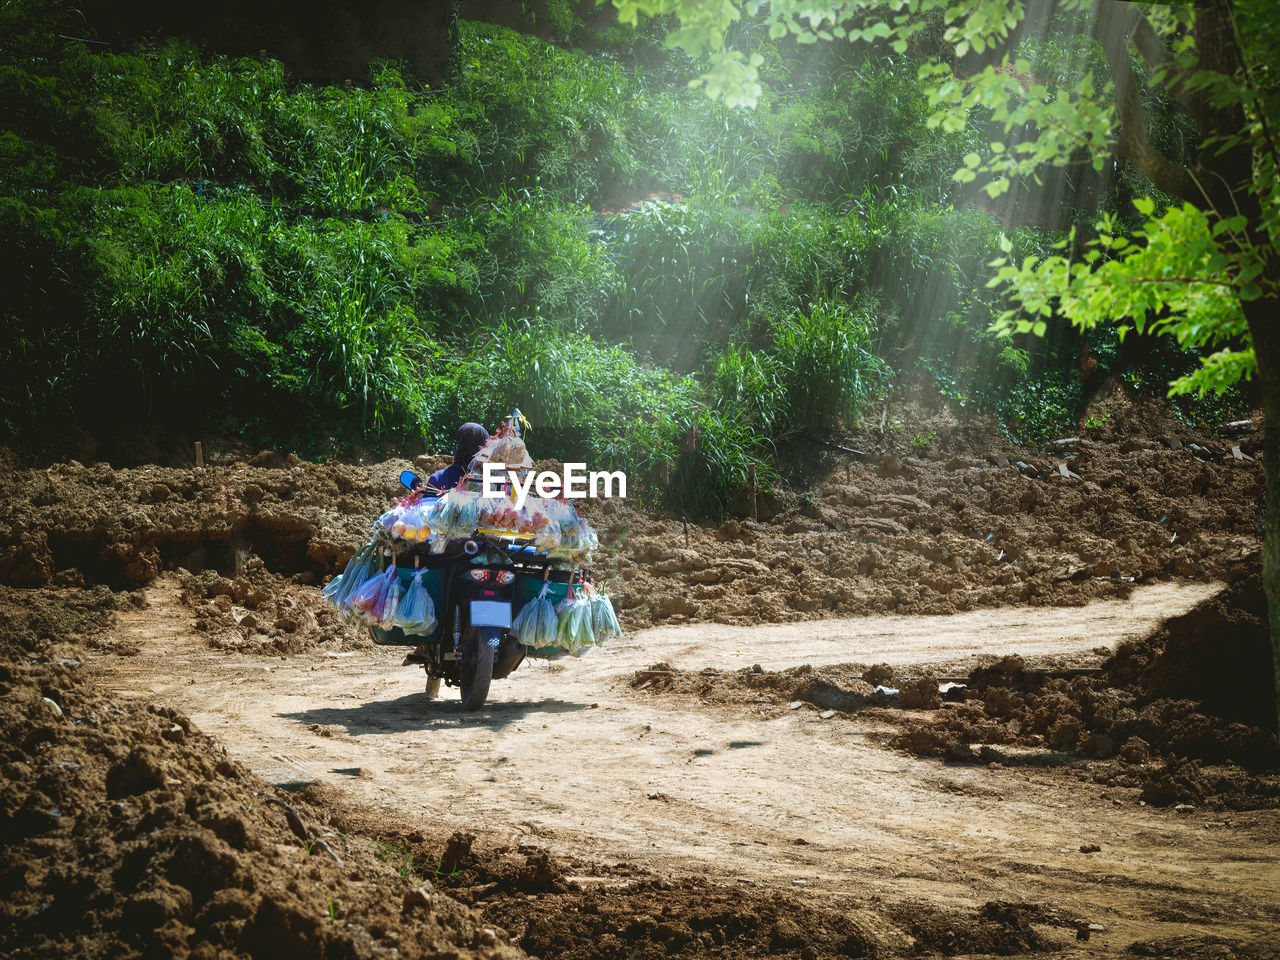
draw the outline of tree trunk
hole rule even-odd
[[[1270,638],[1275,676],[1277,730],[1280,730],[1280,328],[1275,320],[1280,314],[1280,300],[1258,300],[1244,304],[1258,362],[1259,381],[1265,419],[1264,428],[1264,492],[1265,504],[1262,584],[1267,601]]]

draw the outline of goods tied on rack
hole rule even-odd
[[[515,613],[509,632],[537,659],[579,655],[621,630],[611,601],[591,583],[588,567],[599,544],[596,533],[571,502],[559,497],[539,497],[531,491],[518,502],[510,479],[523,478],[534,466],[519,427],[524,417],[516,410],[474,457],[456,485],[444,491],[421,486],[402,497],[373,523],[370,540],[323,590],[323,597],[352,621],[392,630],[416,642],[443,640],[443,624],[452,622],[447,589],[448,571],[475,565],[509,567],[515,575]],[[486,463],[502,469],[501,496],[483,496],[482,470]]]

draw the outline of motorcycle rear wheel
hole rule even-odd
[[[468,711],[478,710],[485,704],[492,677],[494,649],[482,636],[475,640],[473,649],[460,662],[459,680],[462,709]]]

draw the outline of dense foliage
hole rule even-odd
[[[99,434],[123,423],[241,432],[256,442],[289,442],[312,456],[368,439],[445,449],[460,419],[493,421],[518,403],[533,420],[538,451],[626,468],[636,476],[632,489],[691,510],[720,510],[741,487],[753,462],[768,482],[780,441],[851,421],[897,377],[929,376],[955,404],[996,411],[1011,430],[1035,439],[1079,416],[1079,335],[1062,323],[1047,340],[995,338],[988,328],[1007,306],[988,286],[1003,227],[952,174],[985,140],[981,122],[946,131],[929,126],[930,105],[910,63],[850,45],[801,48],[748,23],[730,41],[759,60],[760,98],[754,110],[732,109],[686,87],[704,65],[661,47],[662,21],[609,32],[613,53],[569,51],[495,26],[461,24],[454,84],[427,88],[389,63],[372,64],[367,83],[332,88],[293,83],[272,59],[228,60],[171,41],[123,52],[71,38],[65,6],[22,0],[0,11],[0,226],[10,251],[0,350],[0,413],[10,436],[76,426]],[[1045,253],[1072,221],[1115,206],[1122,177],[1048,226],[1006,224],[1014,257]],[[1157,382],[1185,373],[1195,358],[1167,356],[1141,375]]]
[[[801,0],[710,4],[684,0],[612,0],[623,22],[635,23],[640,14],[670,16],[678,22],[667,41],[686,49],[708,51],[705,71],[693,80],[715,100],[750,106],[762,100],[764,57],[726,42],[732,27],[740,23],[767,24],[770,36],[808,44],[853,42],[919,59],[917,75],[936,109],[929,128],[960,135],[982,117],[992,136],[964,157],[952,180],[980,187],[993,200],[1011,195],[1029,180],[1042,189],[1049,171],[1062,183],[1067,171],[1091,168],[1097,175],[1118,164],[1136,195],[1099,213],[1089,230],[1072,229],[1049,255],[1019,257],[1013,240],[1005,240],[987,287],[1004,289],[1013,302],[992,327],[1000,333],[1043,335],[1064,318],[1079,330],[1112,329],[1122,342],[1131,333],[1168,344],[1198,361],[1168,384],[1171,395],[1223,396],[1256,377],[1256,394],[1270,427],[1264,435],[1265,503],[1262,585],[1267,596],[1278,726],[1280,722],[1280,435],[1274,428],[1280,416],[1280,150],[1273,119],[1280,104],[1280,55],[1274,39],[1280,16],[1275,0],[1145,3],[1124,0],[1053,0],[1027,4],[993,0],[839,0],[819,7]]]

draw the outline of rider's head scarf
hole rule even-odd
[[[468,466],[477,453],[485,444],[489,438],[488,430],[476,422],[467,422],[460,427],[458,432],[454,458],[454,464],[464,468]]]

